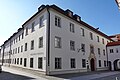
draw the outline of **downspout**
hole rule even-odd
[[[48,40],[47,38],[48,43],[47,47],[46,50],[47,48],[46,59],[46,75],[49,75],[50,73],[50,69],[49,71],[50,65],[50,18],[49,5],[46,5],[47,9],[48,15],[47,28],[48,26],[47,31],[47,36]]]
[[[108,52],[107,47],[106,45],[106,49],[107,61],[107,67],[109,67],[108,64]]]

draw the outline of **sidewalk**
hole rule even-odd
[[[15,68],[11,67],[11,68],[3,66],[3,68],[2,66],[3,71],[8,72],[15,74],[17,74],[30,77],[35,78],[34,80],[87,80],[96,79],[97,80],[97,78],[100,78],[109,76],[117,74],[120,74],[120,72],[118,71],[102,71],[88,72],[79,73],[65,74],[58,75],[52,76],[48,76],[41,74],[35,73],[31,71],[22,71],[24,70],[17,68],[19,69]]]
[[[2,70],[6,72],[10,72],[11,73],[25,76],[35,78],[34,80],[64,80],[62,78],[58,78],[51,76],[47,76],[43,74],[33,73],[35,72],[29,71],[25,71],[19,68],[8,67],[6,66],[2,66]]]

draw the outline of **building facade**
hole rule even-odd
[[[111,39],[105,34],[98,30],[81,20],[81,17],[76,14],[72,14],[74,13],[68,9],[67,10],[63,10],[55,5],[43,5],[38,8],[38,9],[37,13],[36,13],[22,25],[22,28],[19,28],[17,32],[15,33],[7,40],[4,43],[1,47],[1,60],[0,60],[3,65],[14,66],[32,70],[35,70],[44,73],[48,75],[60,74],[69,73],[84,72],[91,71],[108,70],[108,66],[107,64],[108,60],[108,56],[106,47],[107,43],[113,41],[112,39]]]
[[[107,45],[108,59],[108,63],[110,71],[111,70],[119,70],[120,68],[120,34],[115,34],[117,35],[108,36],[113,40],[115,41],[113,42],[109,42]]]

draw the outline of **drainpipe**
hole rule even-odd
[[[48,14],[47,29],[47,40],[48,42],[46,50],[47,48],[46,52],[47,50],[46,55],[46,75],[49,75],[50,73],[50,69],[49,71],[50,65],[50,18],[49,5],[46,5]]]
[[[109,67],[108,64],[108,52],[107,47],[106,45],[106,49],[107,61],[107,67]]]

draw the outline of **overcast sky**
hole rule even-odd
[[[37,12],[38,7],[42,4],[51,4],[49,5],[55,4],[61,8],[65,10],[68,9],[72,10],[74,13],[80,15],[83,21],[84,21],[90,25],[96,28],[99,27],[102,32],[108,35],[119,34],[120,32],[120,11],[119,11],[117,6],[115,2],[115,0],[1,0],[0,3],[0,46],[6,40],[15,32],[16,32],[18,28],[20,28],[23,23],[30,18],[33,14]]]

